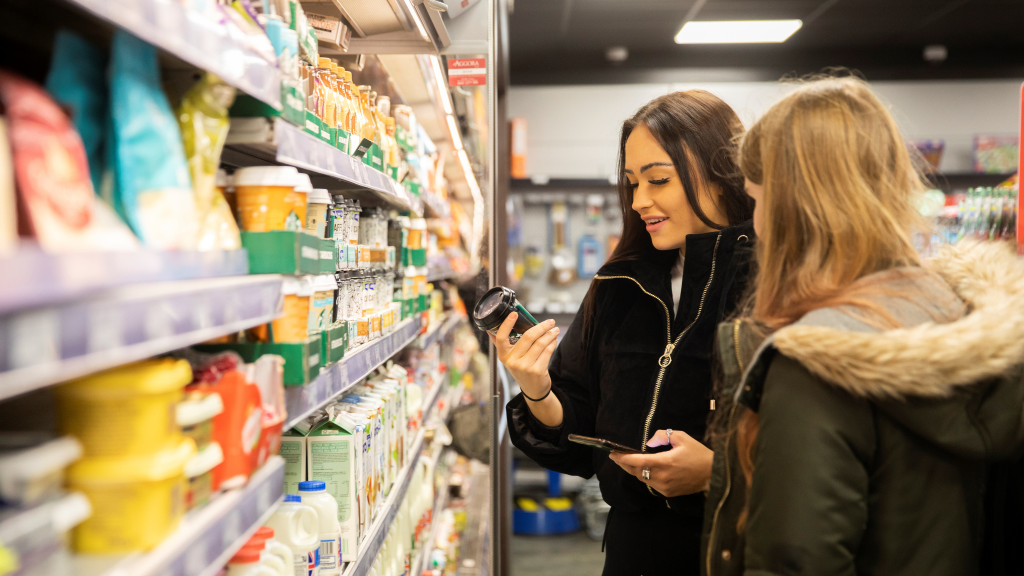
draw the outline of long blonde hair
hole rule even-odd
[[[913,199],[924,188],[892,115],[864,81],[852,77],[811,79],[772,107],[744,136],[739,146],[739,166],[747,179],[764,187],[761,210],[762,224],[757,247],[758,271],[747,313],[751,321],[771,332],[792,323],[810,311],[824,307],[851,306],[885,324],[895,321],[868,296],[885,290],[875,283],[859,280],[873,273],[898,266],[920,266],[920,257],[912,242],[912,230],[925,229]],[[758,432],[758,414],[745,409],[735,429],[739,462],[749,488],[754,466],[751,451]],[[745,529],[746,510],[740,516],[738,530]]]

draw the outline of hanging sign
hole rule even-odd
[[[486,69],[485,58],[477,58],[473,59],[448,59],[448,70],[449,86],[480,86],[486,84]]]

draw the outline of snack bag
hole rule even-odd
[[[236,250],[241,248],[240,234],[230,208],[222,193],[216,188],[216,177],[221,155],[229,128],[228,111],[235,97],[235,89],[225,83],[213,74],[207,73],[184,96],[178,111],[178,122],[192,179],[198,222],[197,249],[202,250]]]
[[[117,210],[148,247],[163,249],[193,249],[196,243],[198,222],[188,167],[177,121],[161,88],[156,51],[153,46],[119,29],[113,37],[110,70],[110,133],[107,144],[108,161],[113,169],[113,196]]]
[[[24,236],[34,236],[45,250],[56,252],[83,250],[121,250],[138,248],[138,242],[131,233],[94,194],[83,144],[67,116],[40,86],[19,76],[0,71],[0,100],[5,108],[10,148],[20,206],[19,233]]]

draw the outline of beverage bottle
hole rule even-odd
[[[261,552],[253,548],[242,548],[229,562],[227,568],[227,576],[278,576],[271,567],[261,563]]]
[[[316,561],[319,544],[319,517],[315,509],[301,502],[300,495],[286,495],[283,502],[265,524],[274,529],[275,539],[289,548],[292,554],[292,568],[295,576],[319,576],[319,567]]]
[[[334,496],[327,493],[325,481],[301,481],[298,486],[300,495],[303,503],[309,505],[317,511],[319,524],[319,553],[320,575],[325,576],[337,576],[341,571],[340,546],[340,526],[338,518],[338,505]]]

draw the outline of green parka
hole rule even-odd
[[[1024,441],[1024,386],[1019,365],[1024,356],[1024,265],[1008,248],[990,243],[947,248],[922,269],[896,268],[864,279],[885,289],[871,299],[902,324],[900,329],[882,330],[850,310],[820,308],[760,343],[743,322],[721,324],[717,339],[723,375],[724,398],[714,443],[714,462],[705,513],[703,572],[708,576],[831,575],[967,576],[979,573],[987,462],[1014,457]],[[745,410],[757,411],[759,429],[751,452],[754,468],[749,489],[739,464],[735,427]],[[738,522],[749,501],[746,528],[738,531]]]

